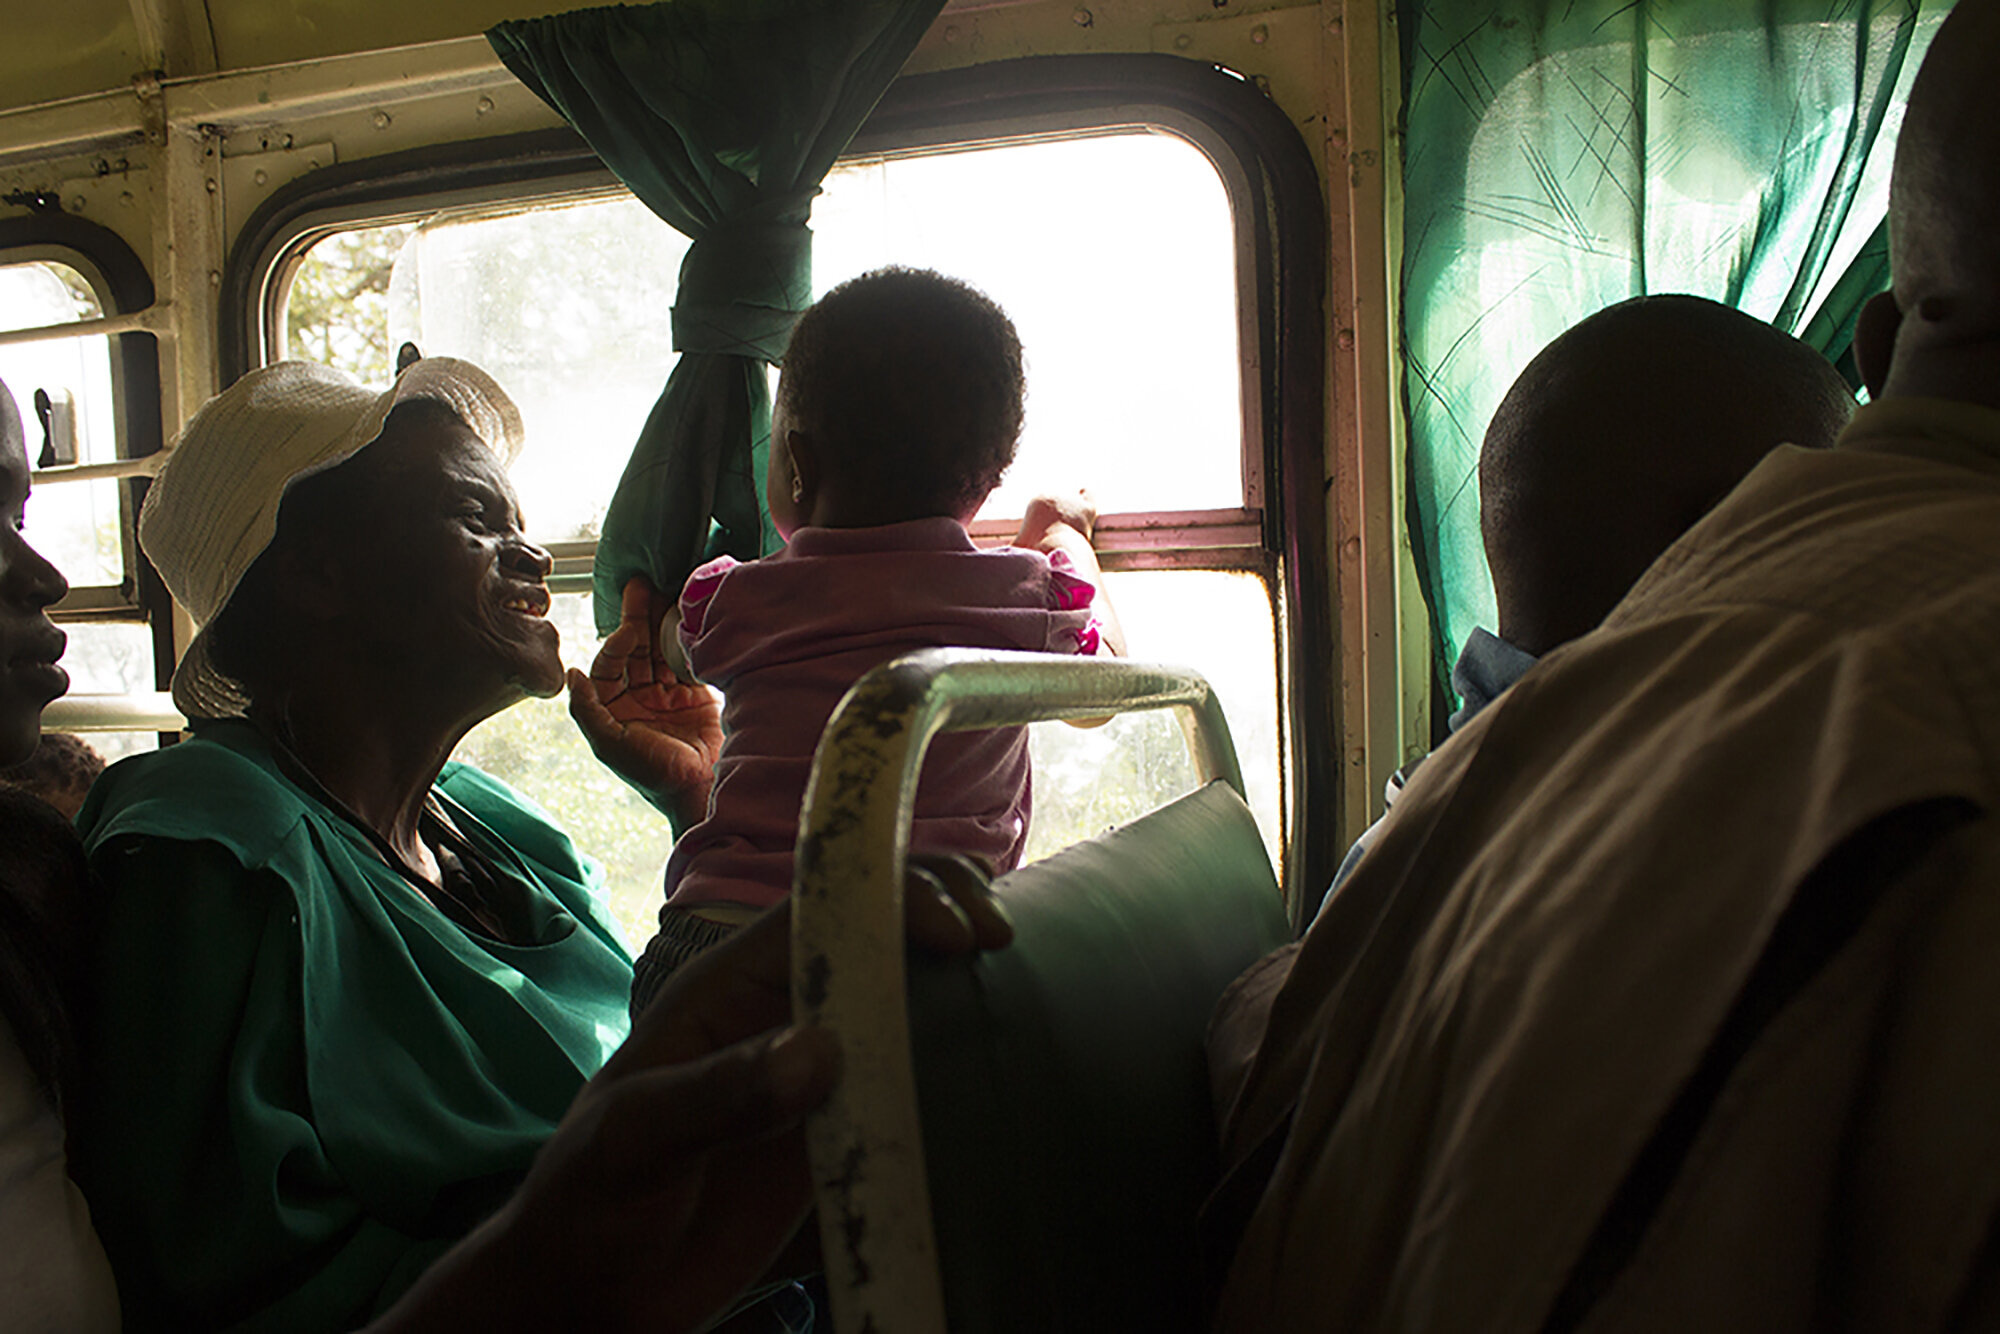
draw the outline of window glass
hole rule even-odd
[[[104,336],[53,339],[0,347],[0,376],[14,396],[22,420],[31,467],[42,461],[45,431],[37,406],[37,391],[48,396],[56,437],[73,436],[77,455],[65,462],[95,463],[117,458],[117,430],[112,387],[109,339]],[[63,573],[73,587],[118,585],[125,572],[118,482],[37,482],[28,516],[32,541]],[[97,318],[103,313],[99,299],[83,275],[71,266],[52,261],[0,265],[0,329],[13,330]],[[61,429],[65,418],[73,424],[71,433]]]
[[[814,206],[816,293],[885,263],[933,267],[978,285],[1009,311],[1022,335],[1028,375],[1027,423],[1015,468],[981,516],[1008,519],[1037,491],[1090,487],[1103,514],[1237,508],[1245,504],[1234,244],[1228,198],[1214,167],[1198,149],[1170,134],[1121,132],[842,164]],[[494,206],[324,236],[306,251],[283,298],[286,353],[332,363],[376,383],[387,379],[399,343],[474,361],[492,372],[521,406],[529,443],[512,471],[531,532],[544,543],[592,540],[626,457],[673,364],[669,314],[688,241],[623,192],[537,204]],[[1277,653],[1269,587],[1257,574],[1180,570],[1114,574],[1109,583],[1137,656],[1196,665],[1216,683],[1228,710],[1257,816],[1276,861],[1281,848]],[[663,820],[592,759],[560,701],[523,704],[476,730],[458,752],[542,801],[583,848],[610,863],[615,908],[637,941],[650,934],[669,837]],[[1086,731],[1058,725],[1037,729],[1037,807],[1030,855],[1042,855],[1166,801],[1192,785],[1184,738],[1171,716],[1153,714]],[[586,666],[597,645],[583,596],[556,600],[568,662]]]
[[[1136,656],[1167,657],[1163,644],[1206,676],[1222,698],[1256,818],[1276,865],[1281,847],[1274,623],[1263,583],[1254,575],[1219,571],[1116,573],[1105,580]],[[612,911],[635,947],[650,937],[661,899],[661,878],[672,841],[665,821],[637,794],[594,760],[567,713],[566,698],[526,701],[485,722],[462,742],[455,757],[503,777],[542,804],[582,850],[606,864]],[[1036,799],[1026,856],[1031,861],[1143,814],[1195,786],[1189,751],[1176,714],[1156,712],[1122,716],[1095,730],[1050,723],[1032,728]],[[599,645],[584,593],[556,595],[549,615],[561,630],[564,664],[587,668]],[[1189,621],[1199,622],[1199,637],[1184,634]]]
[[[120,694],[155,690],[151,629],[141,622],[101,622],[97,623],[73,623],[63,626],[69,639],[62,664],[71,676],[70,690],[77,693]],[[40,500],[39,492],[30,509]]]
[[[286,305],[287,354],[337,366],[369,382],[386,382],[399,344],[413,340],[426,355],[450,355],[473,361],[494,375],[522,410],[528,444],[512,470],[531,531],[542,542],[593,539],[626,457],[674,362],[668,316],[688,240],[623,193],[498,213],[438,216],[424,222],[338,233],[314,244],[294,274]]]
[[[295,272],[286,302],[285,356],[294,359],[313,361],[347,370],[365,383],[386,383],[392,376],[395,348],[387,342],[389,286],[395,259],[417,227],[413,223],[338,232],[313,245],[310,260]]]
[[[104,463],[120,457],[109,337],[97,335],[50,339],[0,348],[0,372],[20,412],[31,466]],[[126,578],[121,483],[115,480],[73,481],[46,474],[36,478],[26,514],[28,540],[60,569],[72,588],[119,586]],[[81,623],[65,620],[68,642],[63,661],[74,693],[123,693],[155,689],[151,630],[142,621]],[[100,318],[106,310],[89,280],[75,267],[51,259],[0,265],[0,329],[13,330]],[[156,733],[90,733],[83,738],[106,760],[158,746]],[[74,442],[74,458],[49,455],[55,439]],[[36,392],[46,396],[50,420],[44,422]]]
[[[68,638],[62,664],[70,676],[69,694],[123,694],[155,690],[152,632],[144,622],[71,622],[63,627]],[[158,748],[158,734],[153,732],[88,732],[82,738],[108,762],[139,751]],[[40,491],[30,503],[30,518],[41,499]]]
[[[1028,384],[1026,421],[1017,461],[981,516],[1018,516],[1033,494],[1088,486],[1105,512],[1231,508],[1243,504],[1234,246],[1228,198],[1214,167],[1200,151],[1176,135],[1137,132],[905,157],[841,166],[829,175],[813,211],[815,292],[888,263],[931,268],[979,286],[1009,313],[1022,337]]]
[[[533,530],[554,540],[593,538],[628,453],[674,362],[669,313],[687,240],[628,196],[539,209],[504,217],[439,222],[421,227],[397,260],[390,290],[389,331],[392,340],[414,339],[425,352],[465,356],[492,372],[522,408],[528,443],[513,472]]]
[[[152,732],[90,732],[82,734],[82,739],[108,764],[129,755],[159,749],[159,734]]]
[[[1189,143],[1169,134],[1125,133],[841,165],[814,206],[816,294],[872,268],[897,263],[935,268],[978,285],[1009,311],[1021,334],[1028,367],[1027,419],[1016,464],[982,515],[1016,516],[1033,493],[1089,486],[1105,513],[1233,508],[1244,504],[1232,229],[1227,197],[1213,166]],[[338,232],[312,245],[286,296],[287,355],[329,362],[373,382],[387,379],[400,342],[477,362],[495,375],[522,409],[529,442],[514,471],[533,532],[544,542],[592,538],[628,452],[675,360],[668,317],[688,240],[623,194],[527,208],[440,215],[421,223]]]
[[[1248,800],[1275,866],[1281,865],[1281,774],[1279,757],[1275,625],[1264,581],[1253,574],[1221,571],[1151,571],[1107,574],[1105,581],[1135,658],[1182,663],[1201,672],[1221,699],[1245,780]],[[1140,815],[1194,788],[1194,769],[1177,712],[1153,711],[1118,716],[1099,729],[1079,729],[1063,723],[1041,724],[1032,729],[1034,808],[1026,855],[1032,861]]]

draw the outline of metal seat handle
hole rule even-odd
[[[820,1206],[820,1228],[836,1330],[899,1334],[945,1334],[945,1320],[917,1110],[906,996],[903,888],[918,774],[927,748],[938,734],[1054,720],[1084,720],[1130,711],[1175,707],[1182,712],[1201,782],[1224,779],[1242,795],[1243,782],[1220,706],[1206,680],[1190,670],[1119,660],[940,648],[908,655],[870,671],[841,699],[822,736],[806,788],[794,873],[792,988],[796,1020],[828,1028],[843,1042],[843,1073],[823,1108],[808,1121],[808,1145]]]

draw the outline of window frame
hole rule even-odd
[[[1330,877],[1338,858],[1336,822],[1315,814],[1339,809],[1342,772],[1327,742],[1337,735],[1332,574],[1326,544],[1325,390],[1326,210],[1312,156],[1287,116],[1246,78],[1213,64],[1153,53],[1025,57],[898,79],[893,83],[841,160],[890,158],[1012,140],[1086,135],[1126,127],[1167,130],[1201,150],[1222,179],[1234,221],[1244,504],[1212,510],[1107,515],[1097,533],[1100,558],[1106,570],[1216,569],[1257,571],[1270,588],[1278,643],[1286,886],[1295,908]],[[270,196],[245,224],[223,273],[220,345],[225,383],[263,362],[282,344],[281,295],[307,247],[330,232],[429,216],[445,209],[583,195],[621,187],[573,130],[561,129],[435,146],[324,168]],[[567,587],[588,576],[592,543],[558,543],[553,581]],[[1004,524],[978,524],[974,535],[1004,538]]]
[[[73,269],[94,289],[104,318],[142,313],[154,305],[155,290],[149,273],[122,237],[104,227],[52,208],[0,221],[0,266],[52,261]],[[118,584],[76,585],[49,612],[57,623],[141,622],[150,626],[156,684],[164,690],[173,668],[171,601],[159,577],[138,547],[135,522],[150,479],[142,475],[118,478],[123,577]],[[122,462],[158,454],[163,442],[157,337],[148,331],[110,333],[110,375],[113,399],[114,458]],[[73,484],[70,464],[31,473],[31,484],[38,487]]]

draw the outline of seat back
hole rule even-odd
[[[912,1040],[927,1171],[948,1326],[956,1334],[1009,1331],[1196,1331],[1204,1324],[1195,1217],[1217,1171],[1203,1039],[1209,1014],[1222,989],[1251,962],[1289,939],[1288,921],[1255,822],[1237,793],[1219,780],[1131,824],[1007,876],[996,887],[1017,929],[1012,948],[968,959],[913,961],[909,980]]]
[[[1288,917],[1248,808],[1226,722],[1208,684],[1193,672],[1157,665],[964,650],[927,650],[871,670],[840,703],[822,736],[807,791],[795,861],[792,983],[795,1014],[832,1031],[843,1044],[843,1073],[807,1128],[829,1292],[841,1334],[943,1334],[943,1330],[1178,1329],[1200,1321],[1194,1218],[1214,1171],[1203,1040],[1208,1012],[1225,985],[1255,958],[1289,938]],[[928,742],[939,733],[1054,718],[1091,719],[1130,708],[1180,709],[1205,788],[1140,821],[1005,878],[1001,890],[1018,926],[1014,946],[981,958],[919,965],[907,986],[902,897],[916,782]]]

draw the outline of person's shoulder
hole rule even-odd
[[[281,775],[268,747],[248,724],[224,724],[205,728],[176,746],[118,761],[100,775],[76,822],[91,851],[116,838],[140,836],[224,843],[249,865],[265,861],[313,806],[309,798]]]
[[[732,556],[723,555],[714,558],[696,568],[687,578],[683,586],[681,597],[684,603],[691,599],[698,603],[711,596],[731,574],[747,566]]]
[[[1094,593],[1095,585],[1079,572],[1073,559],[1063,550],[1046,551],[1009,545],[977,549],[969,554],[994,569],[1007,569],[1017,579],[1036,587],[1049,589],[1055,605],[1060,609],[1076,589],[1087,594]]]
[[[687,578],[677,601],[677,607],[680,623],[676,633],[684,640],[693,640],[703,633],[714,600],[731,574],[746,568],[754,568],[756,561],[747,566],[732,557],[725,555],[716,557],[694,570]]]

